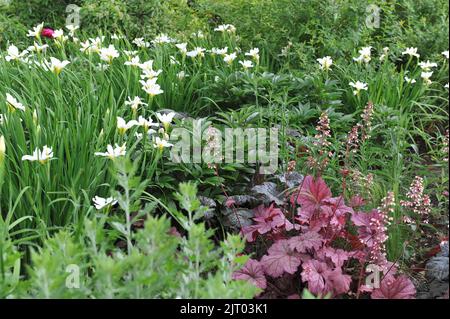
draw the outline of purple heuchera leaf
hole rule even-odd
[[[301,253],[305,253],[309,250],[317,250],[321,247],[323,243],[323,239],[321,235],[316,232],[312,231],[310,231],[297,236],[293,237],[289,239],[289,244],[291,248]]]
[[[262,257],[261,262],[265,272],[269,275],[273,277],[279,277],[285,272],[290,274],[294,274],[297,270],[301,263],[300,254],[294,251],[290,246],[288,240],[279,240],[272,245],[268,250],[268,254]]]
[[[281,209],[277,208],[272,205],[266,208],[264,205],[261,205],[255,209],[255,217],[252,219],[257,223],[248,227],[243,227],[242,232],[245,237],[246,237],[247,241],[251,242],[255,240],[258,234],[264,234],[270,232],[268,231],[277,230],[284,227],[288,231],[293,229],[294,225],[287,220],[283,213]]]
[[[267,285],[265,274],[263,269],[261,265],[258,261],[253,259],[249,259],[242,269],[241,269],[233,273],[233,279],[238,280],[245,280],[250,282],[261,289],[265,289]]]
[[[296,203],[301,205],[303,210],[313,212],[322,204],[324,200],[331,197],[331,191],[321,177],[315,179],[311,176],[307,176],[304,180],[301,188],[299,193],[294,193],[291,199],[292,203]]]
[[[342,267],[345,261],[349,259],[350,255],[350,253],[341,249],[336,249],[331,247],[327,247],[321,250],[321,251],[324,255],[325,256],[331,259],[331,260],[335,266],[336,267]]]
[[[339,268],[338,268],[334,270],[326,273],[326,279],[328,291],[333,291],[334,295],[337,295],[346,293],[349,291],[351,282],[352,280],[350,275],[343,274],[341,269]]]
[[[300,204],[300,206],[297,219],[300,223],[309,225],[311,230],[320,231],[321,229],[331,227],[336,232],[342,230],[345,225],[347,216],[349,214],[353,214],[353,208],[346,206],[342,196],[336,197],[331,197],[331,192],[325,183],[321,178],[314,179],[309,175],[305,179],[300,191],[293,195],[291,199],[292,203]]]
[[[312,259],[304,262],[302,266],[303,268],[301,275],[303,281],[308,283],[308,290],[312,293],[318,295],[325,295],[330,292],[336,295],[346,293],[350,290],[351,276],[342,273],[341,267],[332,269],[326,262],[323,262],[316,259]]]
[[[331,198],[324,200],[324,202],[327,205],[322,206],[322,209],[329,210],[328,216],[331,217],[330,224],[333,226],[337,227],[338,229],[342,228],[345,224],[346,220],[346,215],[354,213],[353,209],[345,205],[345,202],[342,196]]]
[[[370,248],[374,245],[374,240],[379,232],[380,231],[378,227],[372,225],[371,222],[373,220],[380,220],[380,213],[378,209],[374,209],[367,213],[363,212],[352,213],[351,221],[358,227],[358,234],[359,238],[363,244]]]
[[[303,264],[303,270],[301,274],[302,279],[304,282],[308,282],[308,290],[312,293],[316,295],[321,294],[323,295],[325,291],[325,280],[324,275],[328,270],[328,266],[324,263],[317,260],[312,259],[307,261]]]
[[[386,276],[381,282],[379,288],[373,290],[371,297],[373,299],[415,299],[416,290],[413,284],[409,278],[404,275],[401,275],[396,278],[393,276]]]
[[[350,206],[353,208],[358,208],[364,206],[366,203],[364,199],[364,198],[359,195],[354,195],[356,196],[352,196],[352,198],[350,200]]]

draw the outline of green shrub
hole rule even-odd
[[[111,32],[122,32],[131,37],[154,36],[162,32],[166,33],[179,32],[179,31],[192,32],[203,26],[200,19],[196,16],[185,0],[131,0],[127,1],[115,0],[83,0],[82,11],[82,23],[83,29],[89,32],[96,33],[100,30]]]
[[[386,46],[395,47],[415,46],[420,48],[425,58],[448,47],[448,2],[444,0],[419,1],[411,0],[398,0],[394,1],[374,0],[366,2],[355,0],[336,1],[324,0],[311,1],[307,0],[169,0],[60,0],[56,1],[44,0],[33,0],[27,1],[9,0],[9,4],[0,8],[5,8],[0,16],[0,43],[13,38],[20,39],[23,35],[24,24],[28,28],[43,21],[57,28],[64,26],[66,16],[65,9],[68,4],[75,4],[81,7],[81,21],[83,30],[93,35],[99,32],[122,32],[131,37],[144,36],[152,37],[160,33],[190,33],[205,28],[207,24],[214,25],[225,23],[230,23],[236,26],[245,46],[253,45],[262,48],[278,61],[284,48],[290,48],[284,53],[291,57],[296,66],[306,66],[311,61],[320,56],[330,55],[335,57],[351,55],[355,48],[376,43],[381,43]],[[367,6],[374,4],[380,8],[380,28],[367,28],[365,21],[371,13]]]
[[[31,264],[28,268],[29,279],[19,288],[15,290],[18,274],[14,269],[15,262],[19,259],[10,245],[3,246],[2,266],[10,271],[0,278],[0,293],[9,297],[58,298],[240,298],[252,298],[257,292],[257,288],[245,281],[236,281],[232,279],[232,273],[247,260],[247,256],[240,256],[245,245],[239,235],[230,235],[217,247],[212,239],[213,230],[207,230],[204,223],[197,223],[198,219],[205,211],[196,197],[196,187],[192,184],[181,184],[177,197],[183,210],[171,212],[178,215],[186,231],[185,237],[175,235],[171,232],[170,221],[167,217],[158,217],[148,216],[142,229],[131,233],[132,246],[128,252],[121,248],[120,242],[127,236],[124,230],[126,226],[115,220],[124,220],[123,216],[115,219],[100,214],[94,218],[85,220],[83,234],[79,237],[72,235],[67,231],[62,231],[45,242],[42,249],[34,250],[31,255]]]
[[[4,241],[4,238],[0,237],[0,298],[4,298],[7,296],[11,295],[19,284],[20,274],[20,268],[21,264],[20,255],[9,240]],[[1,228],[0,232],[2,232]]]
[[[25,1],[19,0],[8,0],[9,4],[5,8],[6,13],[13,15],[17,18],[24,24],[28,26],[33,26],[39,23],[44,22],[50,25],[56,25],[61,26],[64,24],[66,17],[65,9],[70,4],[80,5],[80,0],[29,0]]]
[[[115,32],[123,33],[131,37],[144,36],[152,37],[162,32],[169,33],[185,32],[190,33],[202,28],[206,25],[199,16],[195,15],[194,11],[189,7],[186,0],[103,0],[33,0],[27,1],[11,0],[5,5],[0,2],[0,43],[20,39],[26,35],[26,30],[42,22],[54,28],[61,28],[65,25],[67,16],[66,9],[68,4],[74,4],[80,7],[80,20],[83,30],[92,35],[96,35],[101,31],[110,33]]]
[[[228,23],[233,24],[238,28],[238,32],[246,45],[252,44],[267,50],[273,58],[278,58],[285,47],[290,48],[284,55],[288,55],[295,61],[297,66],[305,67],[316,58],[327,55],[335,57],[344,56],[348,57],[357,47],[381,43],[386,46],[416,46],[420,48],[424,57],[446,49],[448,45],[448,2],[444,0],[417,1],[409,0],[386,1],[382,0],[363,1],[355,0],[336,1],[324,0],[311,1],[307,0],[195,0],[195,5],[198,15],[207,17],[214,24]],[[369,5],[377,5],[380,9],[380,28],[367,28],[366,21],[371,13]],[[431,31],[436,37],[428,37]]]
[[[26,41],[26,31],[36,25],[43,22],[47,25],[59,28],[64,26],[67,13],[65,12],[67,5],[72,4],[80,5],[80,1],[76,0],[29,0],[25,1],[19,0],[0,0],[0,48],[4,48],[7,42],[13,42],[17,44]]]

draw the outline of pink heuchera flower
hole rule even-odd
[[[401,275],[396,278],[393,276],[386,276],[381,282],[379,288],[373,290],[371,297],[373,299],[415,299],[416,290],[413,284],[409,278],[404,275]]]
[[[424,193],[424,185],[423,178],[417,175],[411,184],[410,188],[407,194],[409,200],[405,201],[400,201],[401,205],[411,210],[415,213],[424,217],[426,224],[428,221],[428,216],[431,211],[431,201],[429,196]]]
[[[351,220],[358,228],[359,241],[367,247],[367,252],[369,255],[371,261],[379,265],[383,264],[386,260],[385,243],[387,241],[388,237],[387,233],[388,217],[384,209],[374,209],[368,213],[360,212],[353,214]]]
[[[53,38],[54,32],[54,30],[50,28],[43,28],[42,33],[41,31],[41,36],[48,38]]]
[[[258,261],[253,259],[249,259],[242,269],[241,269],[233,273],[233,279],[238,280],[245,280],[250,282],[259,288],[265,289],[267,284],[266,279],[263,268]]]

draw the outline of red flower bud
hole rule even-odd
[[[44,28],[41,33],[41,36],[48,38],[53,38],[54,30],[50,28]]]

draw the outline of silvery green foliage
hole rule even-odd
[[[226,207],[222,212],[223,216],[222,223],[223,221],[224,226],[229,227],[236,230],[240,230],[243,227],[249,226],[253,224],[252,219],[254,216],[253,210],[244,208],[230,208]]]
[[[232,195],[234,196],[229,196],[224,204],[224,206],[228,207],[232,205],[231,204],[237,207],[248,207],[252,208],[260,204],[262,202],[255,197],[250,195]]]
[[[155,217],[147,214],[143,229],[129,233],[126,226],[122,231],[116,227],[111,229],[112,223],[120,224],[119,218],[100,214],[84,221],[84,226],[80,236],[76,236],[66,231],[61,231],[45,242],[42,248],[32,252],[29,278],[21,288],[5,290],[1,280],[0,290],[5,297],[46,298],[252,298],[257,292],[257,288],[247,282],[232,280],[232,273],[248,260],[246,256],[240,256],[245,244],[239,236],[230,235],[217,247],[211,238],[213,231],[207,230],[204,224],[197,221],[207,210],[196,197],[197,191],[193,184],[180,184],[180,192],[176,194],[181,209],[170,213],[176,215],[184,228],[187,236],[182,236],[172,231],[170,219],[165,216]],[[131,236],[128,251],[116,243],[127,240],[126,236]],[[127,198],[121,198],[120,209],[128,207]],[[122,211],[118,211],[124,225],[127,225]]]
[[[0,300],[7,297],[14,293],[15,288],[19,285],[21,263],[20,259],[21,255],[15,248],[10,241],[6,241],[2,238],[0,238]]]
[[[303,180],[304,176],[299,173],[295,171],[291,172],[288,172],[284,174],[282,174],[276,175],[276,177],[279,181],[287,186],[287,188],[291,188],[298,187],[301,183]]]
[[[283,196],[277,189],[277,185],[275,183],[269,182],[264,182],[263,184],[254,186],[252,190],[258,197],[262,198],[262,199],[265,204],[269,204],[273,202],[278,205],[283,205],[284,201]]]

